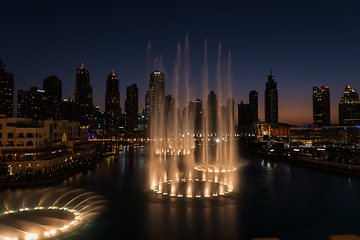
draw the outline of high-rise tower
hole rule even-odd
[[[248,104],[244,104],[243,100],[238,106],[238,126],[241,127],[247,126],[248,128],[253,122],[258,120],[258,93],[254,90],[249,93],[249,102]]]
[[[7,117],[13,117],[13,97],[14,79],[14,75],[10,73],[5,72],[5,66],[0,57],[0,115],[4,115]]]
[[[77,68],[76,80],[75,93],[75,105],[76,121],[80,122],[80,126],[89,126],[92,124],[94,107],[93,106],[93,92],[92,87],[89,83],[89,74],[88,69],[86,69],[84,64],[82,63],[80,68]],[[91,127],[88,128],[91,129]]]
[[[156,124],[151,126],[157,126],[162,118],[163,113],[165,105],[165,74],[157,70],[151,73],[150,74],[149,85],[149,89],[147,93],[148,103],[146,103],[150,106],[146,106],[149,112],[148,122],[150,120],[150,124]]]
[[[359,97],[358,93],[354,89],[347,85],[344,91],[344,95],[341,99],[339,105],[339,123],[340,125],[344,125],[345,121],[345,119],[360,119],[360,108]]]
[[[258,119],[258,95],[257,91],[254,90],[249,93],[249,101],[251,112],[250,119],[251,117],[251,122],[257,121]]]
[[[238,126],[241,127],[247,126],[251,126],[252,121],[251,114],[252,111],[251,106],[250,104],[245,104],[242,100],[239,105],[238,103]]]
[[[106,136],[109,137],[117,137],[119,133],[120,108],[120,100],[119,83],[118,74],[115,74],[114,70],[113,69],[109,75],[108,73],[108,77],[106,81],[105,105],[105,122]]]
[[[126,121],[125,125],[126,127],[126,131],[130,132],[134,132],[138,130],[138,88],[136,84],[127,87],[127,95],[125,103]]]
[[[217,97],[214,91],[211,91],[208,96],[207,103],[207,117],[206,115],[207,123],[208,123],[207,130],[209,134],[216,134],[218,130],[217,128],[218,120],[218,110],[219,112],[218,106],[218,102]]]
[[[234,99],[232,98],[228,98],[227,102],[226,111],[226,118],[224,115],[222,116],[223,118],[226,122],[226,130],[225,128],[226,134],[231,134],[233,130],[234,126]]]
[[[43,120],[48,119],[48,115],[45,107],[48,103],[46,94],[44,89],[38,89],[38,87],[30,87],[30,89],[26,91],[22,90],[18,90],[18,109],[17,116],[20,118],[31,118],[35,120]]]
[[[24,90],[19,89],[18,91],[18,95],[17,112],[17,118],[24,118],[25,116],[25,99],[26,91]]]
[[[272,72],[270,69],[270,74],[268,77],[268,82],[266,83],[265,98],[265,120],[266,122],[277,123],[278,121],[278,95],[277,84],[274,80],[274,75],[273,77]]]
[[[326,125],[330,125],[330,92],[328,87],[326,86],[322,86],[318,87],[313,87],[313,123],[319,127],[321,127]]]
[[[61,113],[62,113],[61,103],[62,93],[62,85],[61,80],[59,80],[57,76],[53,76],[51,74],[48,78],[44,79],[43,83],[43,87],[47,99],[46,110],[48,118],[52,118],[54,120],[58,120],[62,119]]]

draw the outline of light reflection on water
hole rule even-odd
[[[159,200],[148,188],[148,172],[145,152],[147,148],[139,148],[133,151],[126,149],[119,154],[118,160],[110,159],[101,162],[92,170],[79,173],[73,176],[73,180],[60,182],[57,187],[83,188],[105,196],[109,201],[109,211],[99,219],[88,224],[76,232],[61,239],[102,239],[106,238],[143,239],[247,239],[259,237],[277,237],[283,240],[298,239],[325,239],[331,234],[355,234],[360,235],[360,230],[357,225],[360,208],[358,201],[360,197],[360,183],[358,178],[350,177],[293,166],[283,163],[277,163],[275,168],[275,162],[266,160],[266,165],[262,166],[262,159],[246,157],[250,164],[237,170],[239,181],[237,192],[233,196],[222,201],[180,201],[175,199]],[[268,161],[271,167],[266,167]]]

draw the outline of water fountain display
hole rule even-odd
[[[87,221],[92,220],[98,216],[100,212],[104,210],[105,206],[105,201],[102,197],[91,192],[86,192],[80,189],[72,190],[65,188],[59,189],[45,188],[47,189],[29,190],[23,190],[9,191],[5,192],[0,195],[3,205],[0,214],[0,240],[14,240],[47,239],[54,239],[70,233],[83,226]]]
[[[153,92],[153,99],[154,105],[150,112],[150,136],[151,142],[150,146],[149,177],[150,188],[160,196],[182,198],[209,198],[222,196],[232,192],[236,183],[236,173],[239,163],[236,150],[237,146],[234,129],[234,103],[231,92],[231,56],[230,51],[224,78],[221,72],[221,47],[219,43],[217,70],[216,68],[217,95],[212,90],[208,96],[207,42],[205,41],[204,65],[202,71],[202,97],[205,101],[201,102],[201,130],[194,131],[194,112],[190,104],[184,108],[181,115],[179,109],[179,97],[184,98],[188,104],[192,96],[189,86],[189,42],[186,36],[184,51],[182,55],[180,43],[177,48],[177,57],[175,61],[173,82],[174,88],[174,98],[169,112],[167,106],[159,92]],[[220,108],[219,103],[223,98],[227,98],[227,106]],[[183,54],[184,58],[184,66],[181,72],[181,58]],[[198,145],[196,154],[194,154],[195,143]],[[184,85],[179,88],[179,81]],[[162,74],[158,70],[153,73]],[[186,89],[180,91],[181,87]]]

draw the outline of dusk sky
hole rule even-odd
[[[105,91],[107,75],[112,70],[119,74],[122,111],[126,97],[126,87],[136,83],[139,88],[139,109],[144,108],[144,96],[148,88],[149,72],[155,70],[156,59],[162,58],[162,66],[156,68],[166,73],[166,94],[172,94],[172,85],[174,65],[178,43],[184,48],[187,33],[190,45],[190,79],[193,99],[202,98],[201,82],[202,78],[201,70],[204,63],[204,42],[207,38],[208,48],[209,90],[216,90],[216,64],[218,60],[218,46],[221,42],[221,62],[227,62],[229,49],[231,52],[232,93],[236,106],[242,100],[248,103],[248,93],[255,89],[259,94],[259,118],[264,121],[264,98],[265,84],[271,68],[279,89],[279,122],[301,125],[305,123],[312,123],[312,87],[322,85],[329,86],[331,99],[331,124],[338,124],[338,104],[347,84],[360,92],[360,22],[360,1],[304,1],[168,1],[164,2],[148,1],[54,1],[6,1],[1,4],[1,19],[0,57],[4,63],[7,71],[14,74],[15,81],[14,104],[17,104],[17,89],[28,89],[32,86],[42,87],[43,80],[50,75],[55,75],[62,80],[64,98],[70,96],[73,100],[74,94],[76,70],[83,62],[90,72],[90,83],[93,87],[94,95],[94,104],[100,106],[100,110],[104,110]],[[148,57],[148,47],[151,42],[151,53]],[[147,64],[147,58],[151,58],[151,64]]]

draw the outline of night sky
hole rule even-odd
[[[90,72],[90,82],[94,90],[94,104],[100,106],[100,110],[104,110],[105,91],[107,75],[112,70],[119,74],[120,84],[121,106],[124,110],[126,87],[136,83],[139,88],[139,109],[144,108],[144,96],[148,87],[149,72],[158,68],[166,73],[166,94],[172,94],[172,84],[174,65],[178,43],[185,49],[185,39],[187,34],[190,45],[190,79],[193,98],[202,98],[201,81],[201,69],[204,63],[204,43],[207,38],[208,50],[209,90],[216,90],[216,66],[218,59],[218,46],[221,42],[221,58],[222,66],[226,66],[229,50],[231,50],[231,70],[233,95],[236,105],[242,100],[248,103],[248,93],[255,89],[259,94],[259,118],[264,121],[264,94],[267,77],[271,69],[277,83],[279,92],[279,122],[301,125],[305,123],[312,123],[312,87],[322,85],[330,87],[331,103],[331,124],[338,124],[338,105],[345,86],[349,85],[359,92],[360,88],[360,24],[360,1],[253,1],[167,1],[163,2],[143,1],[54,1],[5,1],[1,3],[1,20],[0,56],[6,67],[6,71],[14,74],[15,82],[14,101],[16,105],[18,89],[28,89],[32,86],[42,87],[43,80],[50,75],[55,75],[62,80],[64,97],[74,98],[75,78],[76,70],[83,62]],[[151,53],[148,57],[148,47],[151,41]]]

